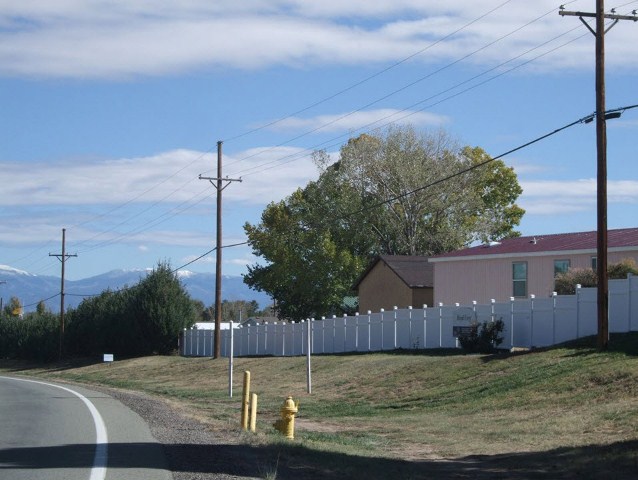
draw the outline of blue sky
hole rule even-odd
[[[215,247],[215,189],[197,175],[216,176],[216,141],[224,140],[224,175],[243,179],[224,190],[224,245],[245,242],[242,224],[258,222],[264,207],[318,177],[308,153],[319,147],[335,153],[347,138],[391,122],[412,124],[419,130],[445,130],[464,144],[481,147],[495,156],[595,111],[594,78],[594,36],[574,17],[558,16],[558,2],[515,0],[446,1],[420,0],[339,1],[273,0],[145,0],[23,0],[19,2],[0,1],[0,168],[3,188],[0,197],[0,263],[41,275],[59,275],[59,262],[48,254],[61,252],[61,228],[66,228],[67,252],[79,254],[67,263],[67,279],[83,278],[117,268],[140,270],[167,259],[177,268]],[[596,166],[595,123],[578,125],[503,159],[515,168],[524,191],[518,202],[527,212],[519,229],[526,235],[596,230]],[[638,166],[635,141],[638,131],[638,108],[608,123],[609,228],[638,227]],[[638,22],[622,21],[606,35],[607,108],[638,104]],[[224,249],[224,274],[239,275],[257,260],[246,246]],[[193,271],[215,271],[213,253],[188,266]],[[629,15],[638,3],[621,0],[605,7]],[[567,10],[594,11],[594,0],[566,2]]]

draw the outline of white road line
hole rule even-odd
[[[107,430],[103,420],[99,412],[93,403],[81,394],[69,388],[45,382],[12,377],[8,377],[0,376],[0,378],[12,380],[28,382],[40,384],[61,389],[70,393],[78,397],[87,407],[92,416],[94,422],[96,433],[96,449],[91,474],[88,480],[104,480],[106,475],[108,455],[108,439]]]

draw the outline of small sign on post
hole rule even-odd
[[[455,311],[455,319],[453,323],[453,336],[457,339],[470,337],[477,322],[476,314],[472,308],[468,307],[461,307]]]
[[[114,355],[112,354],[104,354],[103,357],[103,362],[111,364],[114,360]]]

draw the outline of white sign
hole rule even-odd
[[[104,354],[103,357],[103,361],[106,362],[113,362],[114,360],[114,355],[112,354]]]

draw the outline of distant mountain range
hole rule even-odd
[[[12,296],[18,297],[27,312],[34,311],[38,302],[42,299],[53,312],[60,312],[60,277],[36,275],[4,265],[0,265],[0,295],[5,305]],[[114,290],[127,286],[135,285],[151,271],[149,270],[114,270],[103,274],[80,280],[65,280],[65,307],[76,307],[86,296],[98,294],[108,289]],[[179,271],[178,276],[185,288],[193,299],[200,300],[207,306],[214,304],[215,273],[198,273],[187,271]],[[250,289],[243,281],[242,276],[223,276],[222,283],[222,299],[231,301],[235,300],[256,301],[262,309],[268,306],[272,301],[267,294]]]

